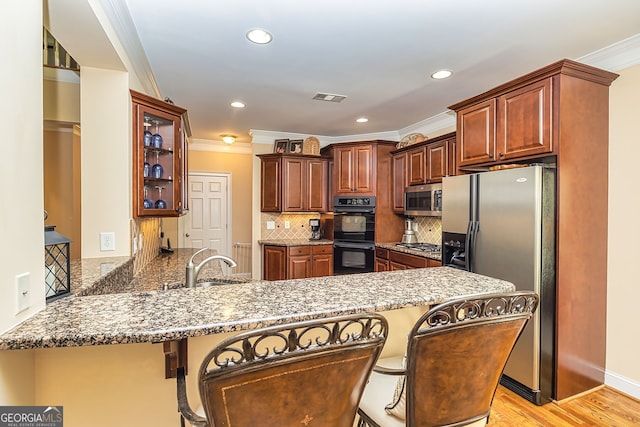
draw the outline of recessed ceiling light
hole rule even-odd
[[[235,108],[244,108],[245,106],[245,104],[243,102],[239,101],[235,101],[230,104],[230,105]]]
[[[272,35],[268,32],[264,30],[260,29],[251,29],[246,33],[246,37],[252,42],[258,44],[266,44],[272,41]]]
[[[368,118],[364,117],[359,117],[361,118],[356,119],[356,122],[360,123],[364,123],[368,122]]]
[[[236,139],[236,135],[224,134],[220,136],[222,137],[222,139],[225,143],[230,144],[234,143]]]
[[[444,79],[449,77],[452,75],[452,71],[448,70],[440,70],[435,72],[430,76],[434,79]]]

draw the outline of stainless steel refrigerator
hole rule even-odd
[[[443,264],[512,282],[518,290],[535,290],[540,296],[540,306],[520,337],[508,361],[501,383],[530,401],[539,405],[554,397],[554,377],[555,271],[555,169],[550,166],[532,166],[443,178],[442,195]]]

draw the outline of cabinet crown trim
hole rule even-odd
[[[564,59],[537,70],[498,86],[490,90],[468,99],[447,107],[451,110],[456,111],[487,99],[496,97],[525,85],[551,76],[560,74],[579,78],[585,80],[608,86],[620,75],[574,61],[568,59]]]

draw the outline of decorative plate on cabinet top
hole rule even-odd
[[[423,134],[419,133],[412,133],[403,137],[400,141],[396,146],[396,148],[401,148],[417,143],[425,141],[427,139]]]

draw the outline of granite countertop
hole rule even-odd
[[[376,243],[376,247],[378,247],[396,251],[422,257],[442,261],[442,256],[441,251],[423,251],[409,248],[401,246],[397,246],[397,243]]]
[[[317,245],[332,245],[334,240],[324,239],[317,240],[303,239],[274,239],[272,240],[260,240],[257,242],[261,245],[280,246],[294,246]]]
[[[99,295],[69,297],[52,302],[42,311],[0,336],[0,350],[153,342],[167,341],[212,334],[252,329],[285,322],[327,317],[349,313],[383,311],[407,307],[437,304],[453,298],[480,293],[512,291],[516,288],[508,282],[447,267],[432,268],[278,281],[263,281],[215,286],[204,288],[185,288]]]

